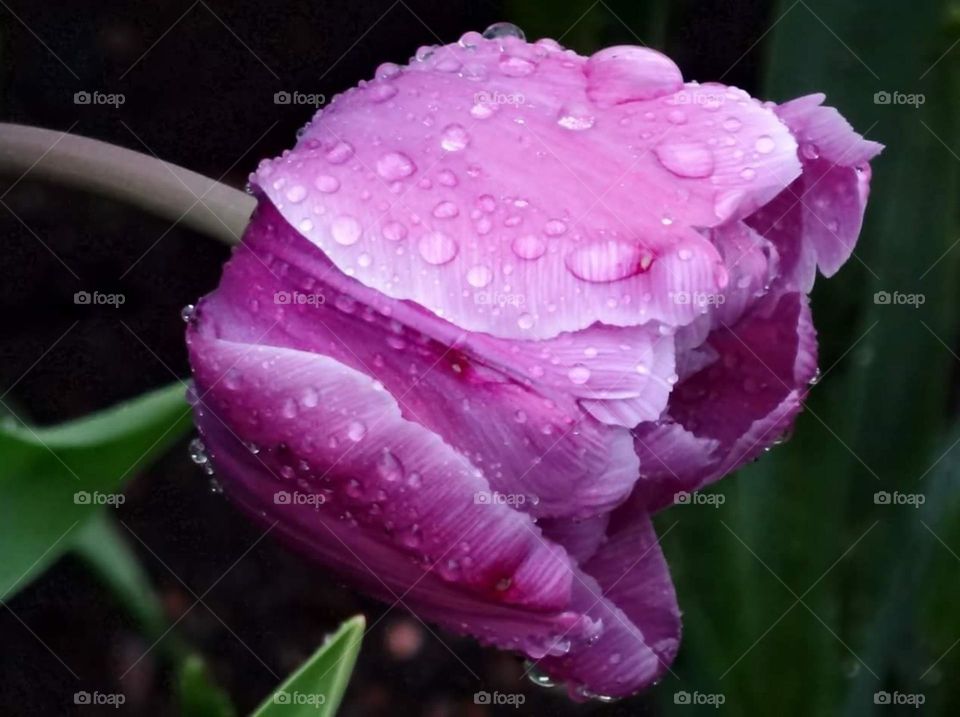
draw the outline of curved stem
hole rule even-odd
[[[141,207],[163,218],[182,223],[200,232],[229,243],[237,243],[257,202],[244,192],[194,172],[151,156],[100,141],[67,133],[21,125],[0,123],[0,172],[17,176],[14,186],[29,173],[31,177],[42,177],[106,195]]]

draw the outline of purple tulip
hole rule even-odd
[[[457,45],[421,49],[409,66],[381,65],[374,79],[335,98],[303,131],[295,148],[261,164],[250,180],[260,204],[216,291],[201,300],[188,329],[198,425],[228,496],[346,581],[454,631],[529,657],[576,695],[626,696],[652,683],[668,668],[679,646],[681,612],[649,515],[751,460],[788,430],[816,373],[816,342],[807,299],[817,268],[829,277],[849,258],[860,230],[876,143],[865,141],[817,94],[780,105],[759,102],[733,86],[685,83],[671,59],[643,47],[613,47],[584,58],[552,41],[466,34]]]

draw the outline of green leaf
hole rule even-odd
[[[365,628],[365,620],[361,614],[344,622],[336,632],[254,712],[254,717],[333,717],[341,702],[358,655]]]
[[[80,525],[106,506],[122,502],[121,486],[124,480],[148,464],[189,429],[191,421],[182,383],[177,383],[92,415],[53,427],[33,427],[8,420],[0,424],[0,544],[0,599],[6,600],[36,577],[70,546]]]
[[[143,634],[152,639],[157,639],[167,631],[167,620],[161,603],[150,583],[149,578],[125,538],[114,523],[111,514],[105,510],[100,510],[73,531],[72,549],[113,593],[122,606],[135,618]]]
[[[188,656],[181,666],[178,678],[178,686],[180,713],[186,717],[233,717],[236,712],[226,692],[213,682],[202,658],[196,654]]]

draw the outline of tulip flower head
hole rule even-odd
[[[216,290],[200,302],[187,327],[198,427],[227,496],[340,578],[450,630],[523,654],[578,697],[630,695],[659,679],[675,657],[681,636],[680,609],[650,516],[756,457],[791,427],[817,370],[815,334],[807,298],[817,271],[830,277],[850,256],[860,230],[876,144],[863,139],[817,94],[779,105],[761,102],[732,86],[685,82],[673,61],[649,48],[620,46],[583,57],[549,39],[531,43],[501,25],[488,34],[468,33],[457,44],[420,49],[408,65],[382,64],[373,79],[338,96],[308,123],[293,149],[262,163],[250,179],[259,205]]]

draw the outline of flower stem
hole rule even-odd
[[[238,243],[257,201],[244,192],[194,172],[151,156],[100,141],[67,133],[21,125],[0,123],[0,173],[17,176],[15,184],[28,175],[52,180],[134,204],[163,218],[186,225],[195,230],[229,243]]]

